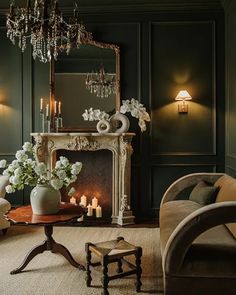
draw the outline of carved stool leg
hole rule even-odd
[[[4,235],[6,235],[8,228],[4,228],[6,229],[2,229],[3,236]]]
[[[91,282],[92,280],[90,267],[91,263],[91,250],[90,252],[89,246],[93,244],[89,243],[86,243],[85,245],[86,257],[86,283],[87,287],[90,287],[91,286]]]
[[[122,262],[120,258],[117,262],[117,268],[116,272],[118,273],[122,273],[123,271],[122,266]],[[117,236],[117,240],[118,242],[125,239],[124,238],[124,237],[119,236],[118,238]]]
[[[123,272],[122,265],[122,261],[120,258],[117,262],[117,268],[116,272],[118,273],[122,273]]]
[[[102,282],[103,290],[101,294],[104,295],[109,295],[108,288],[109,279],[108,276],[108,263],[107,258],[105,255],[102,260],[102,271],[103,273],[101,281]]]
[[[142,248],[140,247],[136,247],[136,251],[135,255],[136,261],[136,290],[138,292],[140,292],[141,286],[142,285],[141,281],[141,277],[142,271],[141,264]]]

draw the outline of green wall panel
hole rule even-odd
[[[5,28],[0,28],[0,38],[1,42],[0,51],[0,59],[1,57],[0,66],[0,139],[1,137],[0,153],[1,155],[10,154],[14,154],[17,149],[21,146],[22,140],[22,56],[20,51],[14,46],[10,42],[7,38]]]
[[[235,134],[236,118],[236,60],[235,54],[236,48],[236,38],[235,34],[236,18],[236,5],[235,1],[231,1],[226,11],[226,172],[234,176],[236,175],[236,138]]]
[[[194,153],[215,154],[215,83],[214,76],[215,64],[214,23],[210,22],[179,22],[163,23],[153,23],[151,27],[151,57],[152,79],[152,92],[151,96],[152,106],[152,151],[154,154],[159,153]],[[193,98],[188,104],[189,111],[188,114],[178,114],[178,103],[174,99],[181,89],[187,89]]]

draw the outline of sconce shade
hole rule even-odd
[[[175,100],[191,100],[192,98],[190,94],[189,94],[187,90],[183,90],[179,91],[179,92],[176,97]]]
[[[190,94],[189,94],[187,90],[180,90],[175,99],[176,100],[182,101],[182,103],[178,104],[178,112],[181,113],[186,113],[184,114],[188,113],[188,106],[186,102],[184,101],[191,100],[192,98]]]

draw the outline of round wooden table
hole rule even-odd
[[[49,215],[34,215],[32,212],[31,206],[26,206],[20,207],[14,210],[9,211],[4,217],[15,224],[30,225],[40,225],[44,226],[44,230],[46,238],[42,243],[36,246],[28,253],[20,266],[10,272],[10,274],[15,274],[21,272],[35,256],[46,251],[50,251],[53,253],[59,253],[63,255],[73,266],[81,270],[85,270],[84,266],[75,261],[68,249],[64,246],[58,243],[54,240],[52,236],[53,232],[53,225],[61,223],[65,223],[76,220],[81,217],[86,213],[86,209],[74,204],[66,203],[61,203],[59,212],[57,214]]]

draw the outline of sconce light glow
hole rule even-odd
[[[181,113],[188,113],[188,106],[186,102],[187,100],[191,100],[192,98],[190,94],[189,94],[187,90],[180,90],[175,99],[176,100],[182,101],[182,103],[178,104],[178,112]]]

